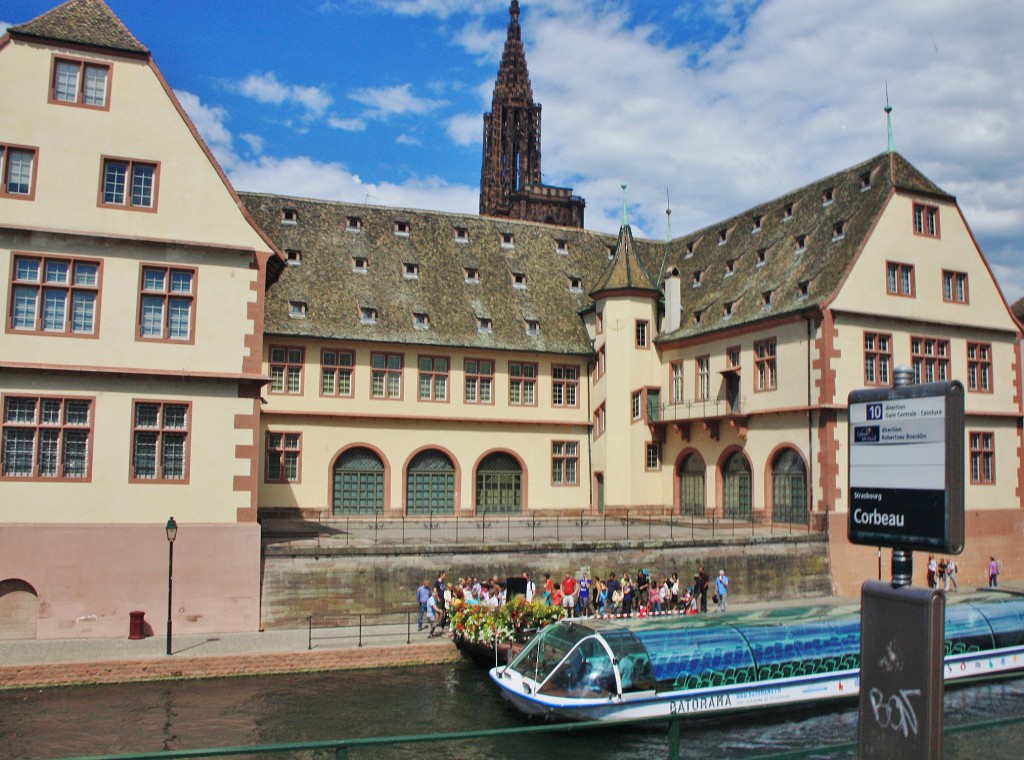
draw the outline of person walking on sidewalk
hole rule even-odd
[[[729,587],[729,578],[725,573],[724,569],[720,569],[719,575],[716,580],[716,593],[718,609],[719,612],[725,612],[727,608],[727,599]]]
[[[428,607],[428,601],[431,596],[431,589],[429,581],[424,579],[422,583],[418,588],[416,594],[417,601],[419,605],[418,628],[420,632],[424,627],[424,619],[426,615]]]
[[[990,556],[990,560],[988,570],[988,586],[994,588],[998,587],[998,578],[1001,568],[1001,563],[994,556]]]

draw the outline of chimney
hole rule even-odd
[[[675,266],[668,268],[664,282],[665,315],[663,321],[662,332],[667,334],[680,328],[681,314],[681,284],[678,270]]]

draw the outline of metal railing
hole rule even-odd
[[[338,552],[350,547],[420,545],[476,545],[503,544],[523,546],[553,543],[586,543],[634,541],[663,542],[692,541],[731,537],[806,534],[815,532],[807,515],[793,515],[791,521],[783,523],[755,521],[752,516],[764,514],[764,510],[752,510],[749,516],[738,517],[624,514],[616,515],[594,515],[583,511],[574,516],[544,517],[492,512],[473,516],[439,515],[388,517],[322,516],[316,521],[269,519],[263,521],[263,541],[265,546],[306,546],[325,553]]]
[[[308,650],[314,649],[314,645],[328,644],[328,648],[339,648],[349,646],[362,647],[368,643],[379,646],[400,644],[404,638],[404,644],[412,644],[415,621],[418,615],[418,608],[414,611],[391,613],[360,613],[332,618],[324,617],[307,616],[308,632]]]
[[[243,756],[333,751],[336,760],[348,760],[350,750],[359,757],[374,758],[375,749],[386,746],[448,743],[507,737],[514,738],[529,734],[577,733],[595,730],[608,730],[609,724],[600,720],[574,723],[551,724],[430,734],[422,734],[354,739],[339,739],[305,742],[137,753],[97,755],[68,758],[62,760],[176,760],[180,758]],[[856,741],[838,744],[807,747],[798,750],[762,755],[760,760],[802,760],[808,758],[832,758],[847,757],[858,749]],[[955,735],[998,730],[1006,727],[1024,724],[1024,717],[1018,716],[944,728],[944,738]],[[677,760],[680,756],[680,722],[686,718],[672,717],[666,726],[668,760]],[[616,727],[642,725],[649,731],[652,724],[649,718],[617,722]],[[744,757],[750,757],[749,751],[744,751]]]

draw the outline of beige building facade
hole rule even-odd
[[[75,0],[10,31],[0,41],[0,83],[10,100],[0,117],[0,292],[5,320],[0,337],[0,407],[3,427],[0,490],[0,635],[47,638],[126,635],[130,610],[147,611],[147,621],[161,629],[170,553],[164,527],[171,516],[178,522],[176,618],[178,631],[253,629],[259,625],[259,528],[256,521],[255,439],[258,427],[264,292],[277,252],[249,217],[146,50],[101,1]]]
[[[958,380],[966,387],[965,463],[968,539],[961,579],[993,553],[1015,574],[1024,495],[1020,324],[1010,312],[955,200],[890,150],[708,227],[667,241],[637,240],[625,219],[617,235],[521,220],[298,198],[287,194],[235,193],[145,49],[100,0],[73,0],[0,38],[0,84],[18,106],[0,112],[0,293],[5,321],[0,337],[0,637],[124,636],[130,611],[141,610],[160,629],[169,551],[163,525],[175,517],[175,626],[182,631],[255,630],[260,625],[260,516],[446,518],[486,515],[641,515],[776,526],[781,530],[830,531],[835,591],[852,594],[875,569],[875,552],[846,543],[847,395],[857,388],[889,386],[897,365],[913,366],[918,381]]]

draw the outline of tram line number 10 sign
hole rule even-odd
[[[964,389],[958,381],[942,382],[853,391],[849,396],[849,479],[848,536],[851,543],[953,554],[961,553],[964,543]]]

